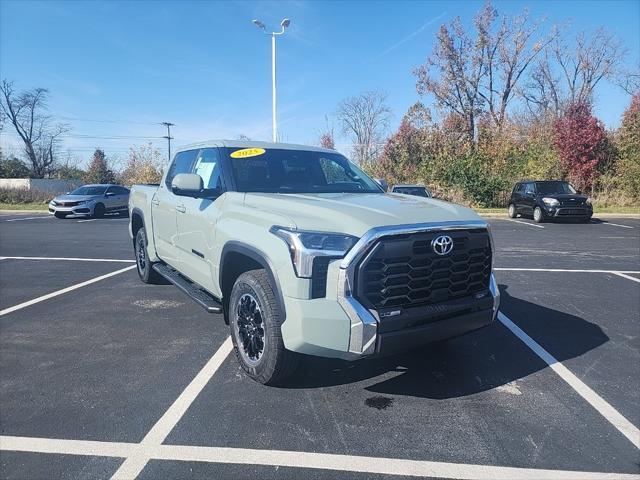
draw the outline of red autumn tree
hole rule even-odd
[[[602,123],[592,114],[591,105],[587,103],[575,103],[568,106],[564,114],[554,124],[555,135],[554,142],[559,154],[561,166],[567,172],[570,179],[579,189],[585,190],[591,188],[597,176],[599,163],[603,160],[607,139],[605,129]]]

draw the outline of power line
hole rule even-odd
[[[78,134],[61,134],[56,138],[66,138],[89,139],[110,139],[114,140],[123,139],[162,139],[167,137],[161,136],[145,136],[123,135],[102,136],[100,135]],[[16,137],[20,137],[17,133],[11,132],[6,132],[1,135],[7,135]]]
[[[118,124],[122,123],[144,125],[158,125],[158,122],[147,122],[124,120],[113,120],[93,119],[73,117],[63,116],[54,116],[54,118],[65,120],[82,122],[105,123],[111,123]]]

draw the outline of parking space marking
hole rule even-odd
[[[590,222],[593,224],[603,224],[620,227],[622,228],[633,229],[636,227],[631,226],[618,224],[605,221],[596,222],[592,221]]]
[[[503,324],[535,353],[559,376],[593,407],[610,423],[628,439],[635,447],[640,449],[640,430],[630,422],[612,406],[601,397],[583,382],[561,363],[514,323],[505,315],[501,311],[498,314],[498,320]]]
[[[132,265],[122,269],[97,277],[80,283],[42,296],[2,310],[0,310],[0,316],[2,316],[29,306],[64,294],[83,287],[117,275],[136,268],[136,265]]]
[[[612,272],[612,273],[623,278],[634,281],[635,282],[640,283],[640,279],[636,278],[619,271]],[[629,272],[632,273],[639,273],[637,272]]]
[[[544,226],[536,224],[534,224],[518,220],[512,219],[502,219],[512,222],[527,225],[531,227],[541,228],[545,228]]]
[[[527,272],[525,271],[538,272],[551,272],[574,273],[604,273],[620,275],[625,274],[640,274],[640,271],[612,270],[590,269],[556,269],[534,268],[521,268],[515,267],[513,268],[495,267],[492,269],[495,271],[520,271]]]
[[[133,451],[137,450],[154,460],[215,463],[220,464],[255,465],[377,474],[385,475],[474,480],[491,480],[495,479],[510,480],[609,480],[618,479],[623,480],[640,479],[640,475],[634,474],[557,470],[495,466],[403,459],[292,451],[175,445],[167,445],[143,446],[131,443],[4,436],[0,436],[0,451],[14,451],[40,453],[125,458]]]
[[[43,219],[48,219],[55,218],[52,216],[46,215],[42,215],[40,216],[34,217],[16,218],[4,220],[6,222],[22,221],[26,220]]]
[[[96,221],[95,217],[94,219],[88,219],[78,220],[77,223],[82,223]]]
[[[111,479],[131,479],[137,477],[151,458],[147,452],[149,447],[160,446],[172,430],[227,357],[233,348],[231,337],[227,338],[207,363],[200,371],[170,407],[145,436],[142,441],[133,452],[114,474]]]
[[[10,256],[8,257],[0,257],[0,260],[34,260],[57,261],[73,261],[96,262],[106,262],[129,263],[135,263],[135,260],[125,259],[114,259],[92,258],[63,257],[36,257],[14,256]]]

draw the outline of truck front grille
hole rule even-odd
[[[488,291],[491,271],[491,248],[489,234],[486,229],[439,232],[424,232],[401,236],[385,237],[376,242],[358,266],[356,272],[356,296],[365,307],[377,310],[393,307],[403,308],[442,302]],[[431,246],[431,240],[442,234],[448,235],[455,241],[451,253],[445,256],[436,255]]]

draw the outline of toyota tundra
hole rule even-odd
[[[499,293],[492,272],[493,247],[489,225],[470,209],[435,199],[384,192],[380,185],[337,151],[299,145],[238,141],[210,141],[185,147],[175,154],[159,185],[134,185],[130,197],[130,230],[140,279],[146,283],[171,282],[211,313],[221,314],[229,329],[238,361],[249,376],[265,385],[280,382],[295,369],[300,353],[351,360],[398,352],[471,332],[494,322],[499,304]]]

